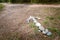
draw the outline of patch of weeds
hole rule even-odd
[[[59,21],[60,20],[60,16],[58,16]]]
[[[48,20],[46,20],[42,23],[47,24],[48,24]]]
[[[29,27],[30,25],[32,29],[33,27],[34,29],[35,25],[34,23],[29,23]]]
[[[28,24],[32,27],[30,28],[34,28],[34,32],[37,33],[38,31],[38,27],[36,27],[34,23],[32,23]]]
[[[38,33],[38,28],[36,26],[34,29],[35,34],[36,33]]]
[[[4,7],[4,5],[2,4],[0,4],[0,9],[1,11]]]
[[[56,32],[60,37],[60,30],[56,29],[58,28],[53,28],[49,27],[48,29],[54,32]]]
[[[52,31],[52,35],[51,35],[48,37],[52,39],[55,38],[58,34],[59,36],[58,32],[59,30],[57,28],[49,27],[47,29]]]
[[[51,16],[47,16],[46,19],[54,20],[54,17]]]
[[[60,31],[58,30],[57,32],[60,37]]]
[[[58,30],[59,29],[55,28],[48,27],[48,29],[54,32],[57,32]]]
[[[52,23],[55,25],[57,25],[57,23],[55,22]]]
[[[49,38],[54,38],[55,37],[53,33],[52,35],[49,36]]]

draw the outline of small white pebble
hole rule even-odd
[[[49,36],[53,34],[50,32],[47,33],[48,37]]]

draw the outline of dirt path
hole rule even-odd
[[[2,13],[1,15],[0,13],[0,36],[1,34],[0,38],[4,40],[2,37],[2,34],[5,39],[7,38],[4,36],[8,36],[10,34],[15,34],[13,33],[18,32],[22,35],[26,37],[25,35],[32,34],[34,34],[33,29],[34,28],[28,27],[30,26],[26,23],[26,19],[31,15],[35,16],[39,16],[43,18],[45,17],[43,16],[51,15],[53,13],[49,14],[42,14],[45,13],[49,10],[51,10],[46,7],[60,7],[60,5],[56,6],[58,5],[34,5],[20,4],[3,4],[6,5]],[[39,38],[35,37],[36,38],[32,40],[39,40]],[[46,11],[44,10],[49,9]],[[49,38],[47,39],[46,40],[48,40],[49,39],[50,40]],[[44,11],[46,12],[43,12]],[[49,12],[48,11],[48,13],[49,13]],[[43,21],[43,20],[42,19],[42,21]],[[42,39],[42,38],[41,37],[41,39]],[[30,40],[30,39],[29,38],[29,40]]]

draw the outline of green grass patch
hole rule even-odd
[[[57,31],[57,32],[60,37],[60,31]]]
[[[58,16],[59,21],[60,20],[60,16]]]
[[[54,32],[57,32],[58,30],[59,29],[55,28],[48,27],[48,29]]]
[[[34,23],[30,23],[29,26],[32,28],[34,28],[34,32],[37,33],[38,33],[38,27],[36,27]]]
[[[34,29],[35,25],[34,23],[29,23],[29,27],[30,25],[32,29],[33,27]]]
[[[38,27],[35,27],[34,30],[34,31],[37,35],[38,31]]]
[[[46,20],[42,22],[45,24],[48,24],[48,20]]]
[[[54,17],[51,16],[47,16],[46,19],[53,20],[54,20]]]
[[[1,11],[4,7],[4,5],[2,4],[0,4],[0,9]]]
[[[47,28],[52,31],[53,32],[54,32],[60,36],[60,30],[56,28],[51,27]]]

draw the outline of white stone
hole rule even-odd
[[[41,32],[44,34],[46,34],[46,32],[44,31]]]
[[[34,24],[39,27],[40,25],[41,27],[41,24],[37,22],[37,23]]]
[[[48,37],[49,36],[53,34],[50,32],[47,33]]]

